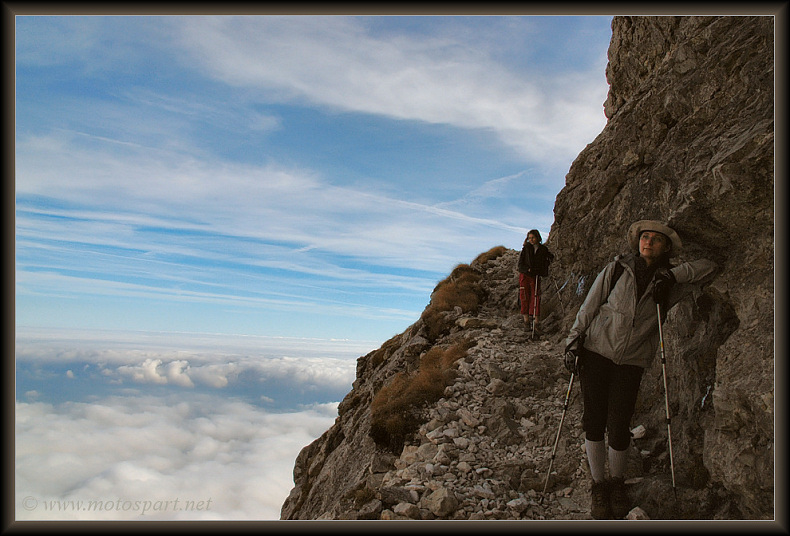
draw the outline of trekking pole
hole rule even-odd
[[[551,473],[551,471],[555,457],[562,428],[567,410],[569,406],[569,401],[574,381],[575,373],[571,372],[570,380],[565,398],[563,410],[560,422],[555,440],[550,459],[549,466],[544,484],[543,493],[545,495]],[[577,354],[575,358],[574,370],[577,370],[579,358]]]
[[[669,401],[667,385],[666,362],[666,358],[664,349],[663,334],[661,318],[661,307],[659,303],[656,303],[658,320],[659,334],[659,339],[661,354],[662,372],[665,395],[665,405],[669,452],[673,491],[676,495],[676,488],[673,456],[671,432],[671,422],[669,406]]]
[[[550,277],[555,287],[555,289],[557,293],[557,297],[560,304],[563,312],[563,316],[566,314],[563,302],[562,302],[560,290],[555,279],[552,277]]]
[[[534,314],[533,321],[533,326],[532,339],[535,339],[536,326],[538,321],[538,299],[539,279],[539,275],[535,276],[534,301],[534,306],[533,310]]]

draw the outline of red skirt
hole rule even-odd
[[[540,306],[540,279],[523,273],[519,273],[519,285],[520,311],[522,315],[539,316]]]

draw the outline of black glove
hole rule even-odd
[[[567,370],[572,374],[577,374],[578,370],[578,362],[579,358],[576,349],[570,349],[565,352],[564,357],[564,364]]]
[[[654,284],[652,296],[653,296],[654,302],[663,306],[665,305],[670,292],[676,281],[675,277],[669,269],[663,269],[656,272],[654,279]]]
[[[578,374],[581,368],[581,349],[584,343],[584,333],[573,340],[571,343],[566,346],[564,356],[564,365],[571,374]]]

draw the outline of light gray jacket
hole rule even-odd
[[[571,345],[581,334],[585,334],[584,347],[607,358],[618,364],[636,365],[645,368],[649,367],[655,356],[659,343],[657,308],[652,296],[654,281],[650,282],[642,296],[636,297],[636,281],[634,269],[635,254],[625,254],[617,257],[599,273],[578,312],[565,345]],[[702,259],[681,264],[670,269],[676,280],[668,299],[667,310],[693,290],[692,284],[703,284],[712,278],[718,266],[710,260]],[[614,267],[617,262],[622,263],[625,269],[607,298]]]

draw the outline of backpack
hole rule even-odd
[[[615,261],[614,269],[610,283],[609,289],[607,295],[607,300],[618,280],[622,274],[624,270],[624,266],[619,262]],[[582,348],[584,343],[586,333],[581,333],[577,338],[579,342],[578,348]],[[576,341],[576,339],[566,346],[565,352],[567,353],[570,348]]]
[[[619,278],[622,274],[624,270],[624,266],[619,262],[615,260],[615,265],[610,284],[608,293],[607,294],[607,300]]]

